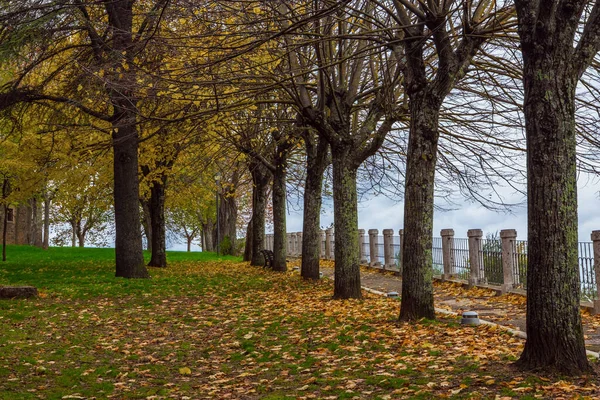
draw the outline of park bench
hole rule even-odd
[[[272,269],[274,256],[273,251],[265,249],[260,251],[263,254],[264,258],[264,263],[265,261],[264,267],[266,268],[268,267]]]

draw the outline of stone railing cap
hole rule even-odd
[[[369,229],[369,232],[368,230],[369,235],[376,234],[380,233],[379,232],[379,230],[377,229]]]
[[[454,235],[454,230],[452,229],[442,229],[440,233],[442,237],[443,236],[447,236]]]
[[[514,229],[506,229],[500,231],[500,237],[503,238],[516,238],[517,236],[517,231]]]

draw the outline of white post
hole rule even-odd
[[[443,267],[444,271],[442,279],[449,279],[453,276],[454,268],[454,229],[442,229],[440,234],[442,238],[442,245]]]
[[[332,252],[332,239],[333,229],[329,228],[325,230],[325,258],[328,259],[333,259]]]
[[[320,250],[320,258],[322,259],[326,259],[326,250],[325,246],[326,242],[326,232],[323,230],[321,230],[320,233],[320,244],[319,242]]]
[[[363,229],[359,229],[358,231],[359,235],[358,239],[359,249],[359,263],[362,264],[367,264],[368,262],[365,257],[365,230]]]
[[[393,229],[383,229],[384,249],[384,268],[395,268],[393,249]]]
[[[380,266],[381,264],[378,259],[378,230],[376,229],[370,229],[368,232],[369,236],[370,256],[370,261],[369,265],[373,267],[374,266]]]
[[[301,257],[302,255],[302,250],[303,236],[302,232],[297,232],[296,235],[296,241],[297,239],[296,248],[296,256]]]
[[[500,236],[502,243],[502,254],[503,276],[502,292],[505,293],[514,288],[514,280],[513,276],[515,267],[515,241],[517,237],[517,231],[513,229],[500,230]]]
[[[599,314],[600,312],[600,230],[596,230],[591,232],[591,239],[593,243],[594,263],[594,269],[595,273],[597,297],[599,298],[594,300],[594,314]]]
[[[481,229],[471,229],[467,231],[469,252],[470,275],[469,280],[469,285],[474,286],[478,284],[483,282],[483,272],[481,268],[481,251],[483,232]]]

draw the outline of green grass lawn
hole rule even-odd
[[[596,396],[599,390],[593,380],[566,381],[516,373],[509,366],[522,349],[522,341],[488,327],[462,327],[451,320],[405,324],[396,323],[399,301],[365,294],[365,300],[332,301],[332,284],[327,279],[317,283],[304,283],[296,273],[274,273],[250,266],[234,258],[216,258],[215,254],[169,252],[167,269],[151,269],[152,280],[114,279],[113,250],[52,248],[47,251],[28,247],[9,247],[9,261],[0,265],[0,285],[34,285],[41,291],[38,299],[0,301],[0,399],[114,398],[119,399],[236,399],[355,398],[378,399],[405,398],[530,398],[580,395]]]

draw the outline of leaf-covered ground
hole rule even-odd
[[[297,273],[273,273],[232,260],[190,260],[180,254],[170,254],[170,268],[152,271],[152,280],[126,280],[112,278],[113,268],[109,257],[82,253],[77,257],[61,259],[57,254],[40,262],[33,257],[1,266],[0,284],[30,283],[40,287],[42,296],[36,300],[0,301],[0,399],[119,398],[177,399],[306,398],[330,399],[347,398],[383,399],[402,398],[597,398],[600,394],[596,376],[572,380],[518,373],[510,366],[522,349],[523,341],[489,327],[464,327],[442,316],[437,322],[423,321],[418,324],[398,324],[399,301],[366,294],[362,301],[331,301],[332,283],[325,279],[316,284],[303,282]]]

